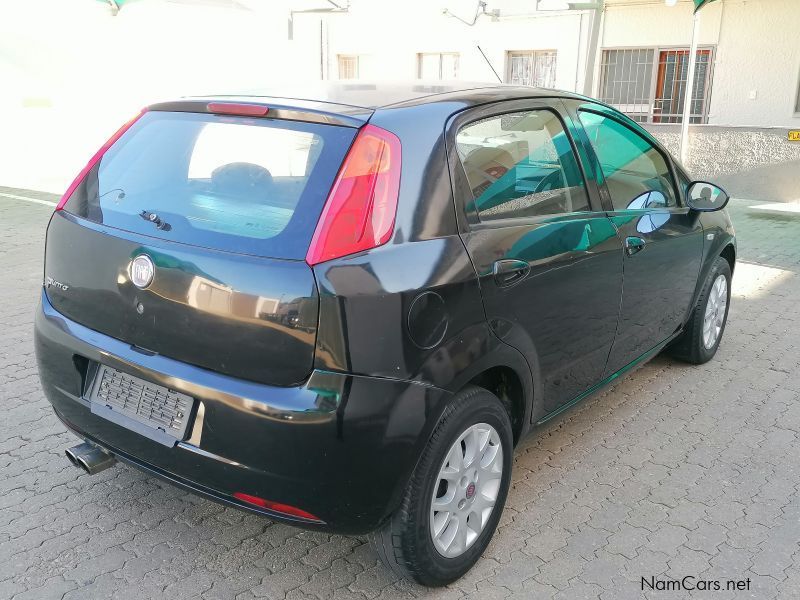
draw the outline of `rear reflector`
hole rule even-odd
[[[95,154],[72,182],[58,203],[55,210],[58,211],[62,209],[73,193],[83,180],[91,169],[100,161],[107,150],[148,110],[145,108],[137,115],[132,119],[123,125]]]
[[[343,162],[324,207],[307,253],[306,262],[312,266],[319,263],[380,246],[389,241],[393,232],[398,200],[401,166],[401,145],[398,137],[387,131],[372,125],[366,125],[361,129]]]
[[[269,110],[267,106],[251,104],[219,102],[212,102],[207,105],[207,109],[210,113],[244,116],[265,116]]]
[[[267,500],[259,497],[239,492],[235,492],[233,497],[243,502],[287,516],[299,518],[310,521],[322,523],[320,519],[313,515],[301,509],[288,505]]]

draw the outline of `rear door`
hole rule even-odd
[[[685,320],[698,278],[703,246],[703,231],[697,215],[682,205],[670,159],[645,131],[614,111],[602,106],[587,103],[577,107],[577,117],[582,125],[590,147],[595,154],[604,183],[602,188],[610,205],[609,217],[618,229],[625,248],[623,298],[618,331],[609,360],[607,375],[618,370],[656,346],[677,331]]]
[[[587,186],[568,130],[570,123],[559,110],[561,101],[545,102],[524,99],[476,109],[458,115],[448,127],[448,148],[457,205],[465,222],[463,238],[478,274],[488,321],[496,335],[525,354],[537,380],[543,383],[544,401],[538,410],[550,411],[572,399],[601,379],[617,325],[622,279],[622,249],[614,227],[601,208],[592,182]]]
[[[90,328],[127,342],[144,352],[153,352],[232,376],[275,385],[289,385],[302,381],[312,369],[318,314],[318,298],[313,273],[303,259],[330,187],[357,130],[353,127],[271,118],[255,118],[199,112],[149,111],[133,124],[92,168],[61,210],[55,213],[48,230],[45,276],[64,285],[47,287],[47,296],[58,312]],[[137,287],[134,276],[135,264],[152,264],[153,276],[149,284]]]

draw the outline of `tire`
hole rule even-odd
[[[398,575],[428,586],[443,586],[461,577],[476,563],[489,543],[502,513],[509,487],[513,455],[513,437],[509,416],[498,398],[483,388],[471,386],[459,392],[443,413],[411,477],[400,506],[382,528],[370,534],[370,542],[383,563]],[[433,538],[434,516],[431,509],[435,491],[440,503],[453,497],[452,512],[445,510],[435,513],[440,538],[436,543]],[[455,534],[449,551],[457,555],[446,557],[440,549],[454,530]],[[480,456],[489,467],[474,474],[475,456]],[[465,453],[470,467],[460,470],[453,467]],[[440,480],[440,472],[447,468],[447,476],[458,471],[453,482]],[[486,498],[493,495],[497,490],[491,513],[486,512]],[[477,537],[472,529],[459,529],[461,521],[481,530]],[[458,534],[464,530],[473,540],[461,542]],[[462,515],[461,502],[469,513],[469,522],[458,515]],[[482,523],[477,516],[480,507],[485,519]],[[456,444],[463,435],[467,435],[463,444]],[[485,432],[489,435],[486,442],[481,441]],[[499,445],[503,457],[497,455]],[[503,470],[495,478],[501,464]]]
[[[704,283],[696,305],[693,310],[681,336],[677,339],[669,349],[668,353],[678,359],[693,364],[703,364],[712,359],[716,353],[722,339],[727,322],[727,318],[730,305],[731,281],[731,267],[727,260],[717,256]],[[709,340],[704,329],[706,312],[708,308],[710,299],[714,293],[714,287],[720,277],[724,278],[725,286],[724,307],[719,306],[717,314],[721,317],[721,325],[711,344],[706,344]]]

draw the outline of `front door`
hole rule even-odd
[[[448,141],[457,204],[466,223],[463,239],[479,276],[485,309],[491,327],[499,338],[524,353],[543,392],[536,417],[553,410],[598,382],[603,374],[617,324],[622,281],[622,248],[613,225],[601,209],[595,187],[588,190],[562,115],[547,103],[525,100],[471,111],[458,117],[449,130],[457,132]]]
[[[603,107],[585,104],[577,113],[597,158],[613,210],[608,213],[625,247],[623,296],[618,332],[609,359],[606,375],[617,371],[675,333],[685,320],[698,278],[703,245],[703,231],[696,214],[681,204],[668,157],[648,138],[647,134]]]

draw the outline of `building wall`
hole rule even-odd
[[[270,11],[235,10],[207,3],[194,5],[145,0],[128,4],[114,17],[106,4],[89,0],[0,0],[0,132],[5,143],[0,144],[0,185],[25,187],[62,192],[82,166],[114,131],[147,103],[192,94],[202,94],[256,88],[295,78],[307,79],[309,74],[293,70],[287,37],[287,13],[276,1]]]
[[[800,129],[800,115],[795,110],[800,84],[800,43],[795,32],[800,31],[800,0],[721,0],[709,5],[700,12],[699,45],[714,47],[715,57],[708,120],[708,125],[690,127],[688,170],[695,178],[716,181],[732,195],[745,198],[791,201],[800,199],[800,143],[788,141],[788,128]],[[609,0],[602,28],[601,47],[689,46],[692,32],[692,6],[687,2],[680,3],[675,7],[666,7],[664,3],[644,0]],[[680,151],[680,127],[673,125],[647,125],[648,129],[677,156]]]
[[[733,197],[777,201],[800,201],[800,143],[787,142],[786,130],[779,128],[722,127],[709,125],[691,127],[689,137],[689,159],[686,166],[693,178],[712,181],[722,186]],[[649,127],[650,131],[677,157],[680,147],[680,125],[659,125]]]
[[[800,127],[800,113],[795,112],[800,76],[800,2],[796,0],[726,0],[721,7],[721,28],[711,109],[713,116],[712,125]]]
[[[296,57],[306,55],[307,71],[319,77],[320,22],[322,26],[324,78],[337,78],[336,58],[339,54],[360,56],[360,78],[381,80],[417,78],[417,54],[423,52],[456,52],[460,54],[460,80],[497,81],[492,71],[478,49],[479,45],[501,78],[506,79],[508,50],[557,50],[556,88],[582,92],[586,57],[588,14],[575,11],[536,11],[534,1],[502,0],[488,3],[488,8],[500,10],[500,18],[482,16],[470,27],[453,16],[472,21],[476,3],[471,0],[407,0],[403,2],[351,0],[349,12],[321,18],[317,15],[296,17],[297,29],[307,31],[297,47]],[[715,54],[708,123],[714,125],[754,127],[800,127],[800,114],[795,112],[800,76],[800,42],[796,39],[800,26],[800,0],[718,0],[700,11],[699,45],[713,47]],[[679,0],[675,7],[666,6],[663,0],[607,0],[600,32],[600,48],[663,47],[688,47],[691,41],[693,5],[690,0]],[[599,91],[599,59],[595,67],[594,95]]]
[[[236,10],[202,2],[196,4],[149,0],[128,4],[114,17],[103,3],[83,0],[0,0],[0,131],[15,143],[0,146],[0,183],[60,191],[110,133],[143,104],[173,96],[276,87],[288,82],[336,79],[338,54],[360,55],[362,79],[415,79],[420,52],[459,52],[461,80],[490,82],[497,81],[479,46],[502,79],[506,78],[508,50],[556,50],[556,88],[582,91],[589,26],[588,13],[535,11],[535,0],[488,0],[488,8],[500,10],[500,17],[479,16],[474,26],[463,24],[475,17],[476,0],[352,0],[346,13],[324,15],[293,11],[331,6],[323,0],[237,0],[253,10]],[[786,128],[800,129],[800,114],[795,113],[800,75],[800,0],[718,0],[701,11],[700,43],[716,49],[708,125],[731,127],[731,151],[720,154],[723,132],[704,137],[715,142],[692,147],[699,174],[715,174],[707,166],[717,160],[734,168],[777,161],[800,146],[786,141]],[[689,46],[692,28],[691,0],[679,0],[676,7],[666,7],[663,0],[607,0],[600,35],[600,48]],[[772,145],[751,136],[753,128],[779,128],[768,137]],[[674,136],[666,129],[657,135]]]
[[[708,125],[753,127],[766,126],[800,128],[800,114],[795,112],[800,76],[800,44],[797,34],[800,29],[800,2],[796,0],[720,0],[704,7],[700,14],[699,44],[715,47],[715,59]],[[683,0],[674,7],[667,7],[662,0],[608,0],[601,36],[601,46],[607,48],[619,47],[690,46],[692,32],[692,3]]]
[[[796,179],[800,169],[800,143],[788,142],[787,128],[800,128],[800,114],[795,113],[800,73],[800,0],[719,0],[701,10],[698,44],[715,50],[707,125],[691,127],[688,168],[695,177],[716,180],[738,197],[792,200],[800,197]],[[582,91],[588,39],[588,15],[575,12],[537,12],[531,9],[533,2],[489,2],[489,9],[500,9],[500,18],[480,17],[472,27],[442,13],[443,6],[469,22],[474,15],[474,1],[450,0],[439,4],[418,0],[396,3],[353,0],[349,12],[329,19],[325,27],[326,76],[335,79],[337,54],[360,55],[362,79],[412,79],[417,77],[417,54],[421,52],[459,52],[461,80],[494,81],[494,75],[476,48],[479,44],[502,78],[506,77],[508,50],[544,49],[557,50],[557,88]],[[598,40],[600,48],[689,48],[693,29],[693,2],[681,0],[672,8],[660,0],[607,0]],[[680,130],[679,126],[647,125],[675,154],[679,154]],[[593,96],[599,94],[600,60],[596,61]]]
[[[378,80],[417,79],[418,54],[426,52],[459,52],[459,79],[468,81],[498,82],[492,68],[505,80],[508,50],[557,50],[556,87],[574,91],[582,64],[579,55],[586,28],[585,17],[578,13],[559,13],[530,18],[532,2],[490,2],[490,8],[499,8],[504,16],[496,21],[482,15],[472,27],[443,12],[444,8],[468,22],[474,18],[476,2],[459,0],[432,2],[428,0],[407,0],[403,2],[378,2],[367,0],[352,0],[349,12],[326,17],[323,21],[327,69],[330,78],[336,79],[337,55],[358,55],[360,59],[360,78]],[[318,36],[319,19],[317,15],[295,18],[299,28],[311,29]],[[481,56],[479,45],[487,57]]]

